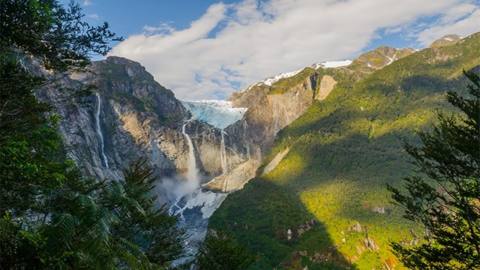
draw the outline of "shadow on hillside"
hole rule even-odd
[[[271,269],[277,267],[281,269],[302,269],[307,266],[311,269],[356,269],[337,250],[324,225],[317,220],[307,210],[296,195],[273,183],[258,178],[251,181],[243,190],[230,195],[209,223],[212,229],[228,232],[241,244],[248,248],[251,252],[257,255],[257,261],[250,269]]]
[[[318,115],[318,108],[313,108],[313,112],[308,112],[291,126],[280,133],[280,139],[291,140],[287,143],[294,146],[287,156],[274,171],[265,177],[269,182],[257,179],[248,185],[245,191],[235,195],[239,197],[230,201],[250,202],[244,214],[229,218],[244,221],[247,225],[256,224],[260,227],[252,228],[268,236],[268,229],[277,228],[284,231],[293,224],[276,225],[275,221],[263,221],[260,219],[273,215],[276,220],[290,220],[298,225],[314,215],[321,218],[328,211],[346,220],[359,221],[364,225],[375,226],[377,236],[381,239],[382,249],[387,248],[389,242],[400,237],[400,231],[408,232],[406,223],[401,217],[400,210],[391,208],[385,184],[395,184],[411,172],[411,166],[408,162],[408,156],[403,150],[401,138],[408,139],[411,143],[416,140],[414,130],[425,128],[430,123],[436,109],[441,107],[446,108],[443,93],[448,90],[461,89],[462,79],[446,80],[424,76],[402,80],[399,91],[388,86],[378,92],[382,107],[374,106],[371,110],[352,107],[332,109],[328,114]],[[332,230],[338,233],[348,229],[348,224],[340,228],[329,227],[328,232],[323,224],[318,224],[316,233],[317,239],[310,239],[307,233],[294,244],[293,250],[300,252],[305,247],[321,247],[324,255],[329,248],[333,248],[331,258],[335,265],[347,268],[352,266],[348,262],[333,246],[333,242],[329,234]],[[242,242],[258,245],[263,236],[248,232],[243,236]],[[344,185],[345,189],[333,189],[326,192],[321,189]],[[295,262],[295,256],[301,257],[301,253],[290,253],[290,262]],[[269,250],[268,246],[259,245],[256,250],[262,251]],[[241,213],[242,209],[226,209],[232,213]],[[272,235],[276,242],[283,243],[277,235]],[[291,212],[302,213],[299,217],[292,216]],[[317,198],[328,193],[331,198]],[[275,254],[263,254],[264,257],[271,258]],[[320,235],[323,242],[315,242]],[[282,197],[271,193],[283,193]],[[338,223],[330,221],[329,226]],[[225,209],[230,206],[227,201]],[[426,116],[425,112],[432,112]],[[319,107],[323,104],[314,104]]]

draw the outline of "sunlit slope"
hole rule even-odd
[[[391,241],[413,242],[422,232],[421,228],[402,219],[400,209],[390,203],[389,193],[386,189],[387,184],[398,185],[400,180],[412,171],[407,156],[402,147],[402,139],[415,142],[414,130],[425,128],[434,121],[435,110],[449,110],[444,101],[445,91],[464,88],[465,82],[462,77],[462,72],[480,65],[480,35],[476,34],[454,45],[423,50],[393,63],[353,84],[340,82],[326,100],[316,103],[301,117],[279,133],[274,148],[266,159],[265,164],[289,147],[289,152],[274,170],[253,180],[242,190],[228,197],[220,209],[211,217],[211,229],[225,231],[258,255],[258,260],[252,269],[300,269],[308,265],[310,269],[391,269],[401,267],[388,247]]]

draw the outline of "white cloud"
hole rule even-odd
[[[297,69],[315,62],[343,59],[353,57],[373,39],[378,37],[378,31],[382,29],[397,29],[400,33],[405,25],[412,25],[422,17],[439,16],[434,25],[427,24],[418,31],[418,37],[422,42],[444,31],[459,31],[463,33],[473,30],[474,17],[476,7],[470,1],[456,0],[273,0],[266,1],[251,0],[244,0],[237,4],[226,5],[221,3],[212,5],[201,18],[193,22],[188,28],[180,30],[169,28],[165,31],[160,24],[161,32],[157,34],[154,27],[145,29],[145,33],[131,36],[114,48],[110,54],[126,57],[140,62],[151,72],[160,83],[174,90],[177,96],[184,99],[195,99],[221,97],[226,97],[232,92],[264,78],[283,72]]]
[[[90,6],[92,3],[92,1],[90,0],[83,0],[82,5],[85,6]]]
[[[445,14],[448,19],[442,19],[440,23],[431,27],[425,29],[421,31],[418,35],[418,40],[422,45],[427,46],[436,40],[446,35],[451,34],[456,34],[464,37],[470,34],[480,31],[480,7],[474,7],[472,8],[463,10],[463,14],[458,9],[457,11],[458,13],[454,15],[450,12]]]
[[[153,35],[166,36],[170,34],[176,30],[169,24],[167,23],[161,23],[160,25],[156,26],[145,25],[143,28],[144,34],[149,36]]]

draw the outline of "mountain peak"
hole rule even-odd
[[[430,46],[430,48],[436,48],[448,46],[455,44],[462,39],[461,38],[461,37],[457,35],[447,35],[433,42]]]
[[[395,61],[402,58],[412,54],[416,51],[411,48],[405,48],[399,49],[386,46],[381,46],[374,50],[365,53],[361,55],[355,60],[354,59],[353,65],[361,67],[368,70],[378,70],[384,67],[389,65]]]

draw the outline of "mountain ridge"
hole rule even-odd
[[[377,223],[368,224],[370,237],[363,238],[361,234],[365,232],[363,216],[392,215],[398,220],[398,211],[385,205],[383,189],[379,189],[381,199],[358,209],[358,183],[350,181],[352,167],[336,155],[353,157],[359,167],[367,159],[361,154],[348,152],[352,142],[359,143],[357,151],[374,139],[397,146],[390,135],[391,131],[411,130],[412,117],[419,117],[419,123],[425,124],[431,121],[431,114],[422,117],[421,109],[404,115],[378,108],[389,105],[401,111],[413,108],[407,101],[414,102],[423,110],[439,104],[440,95],[428,96],[432,88],[438,86],[443,91],[449,87],[459,85],[460,66],[471,67],[480,60],[475,52],[479,34],[449,44],[430,48],[420,52],[384,47],[365,53],[348,65],[332,67],[328,65],[307,67],[291,76],[284,76],[267,84],[255,84],[241,92],[233,94],[230,100],[234,107],[247,109],[241,119],[225,127],[217,127],[199,119],[192,119],[192,113],[174,95],[172,91],[162,87],[139,63],[119,57],[112,57],[93,63],[82,73],[49,74],[50,82],[38,92],[38,98],[52,105],[61,117],[59,126],[69,157],[75,161],[84,174],[104,179],[120,180],[122,170],[136,158],[146,157],[159,176],[174,178],[174,185],[183,183],[182,175],[189,175],[193,156],[194,167],[207,179],[213,180],[188,196],[199,196],[207,189],[222,192],[241,190],[229,196],[225,203],[213,217],[211,229],[228,231],[233,237],[259,255],[255,268],[262,269],[273,267],[293,268],[306,263],[312,270],[316,267],[347,268],[366,264],[377,267],[391,260],[391,254],[384,251],[385,241],[378,239]],[[347,245],[342,245],[341,231],[332,230],[331,216],[319,210],[317,204],[328,203],[315,201],[318,194],[323,194],[335,205],[337,198],[331,194],[340,188],[352,194],[355,204],[348,206],[366,212],[355,216],[355,222],[345,217],[338,225],[347,236],[367,243],[359,254],[353,254]],[[175,204],[182,202],[189,207],[200,207],[203,198],[193,197],[190,205],[186,198],[175,198]],[[168,202],[176,191],[173,186],[166,186],[158,193]],[[403,157],[388,153],[389,166],[401,159],[399,171],[405,171]],[[313,188],[316,178],[325,178],[329,184],[324,187],[326,192]],[[329,166],[339,170],[319,173],[316,167]],[[469,50],[463,58],[456,50],[460,45]],[[415,62],[433,66],[431,73],[424,73],[425,67]],[[377,188],[380,181],[376,175],[372,186]],[[324,153],[323,159],[315,156],[316,150]],[[386,147],[375,154],[393,149]],[[247,183],[256,173],[257,178]]]

